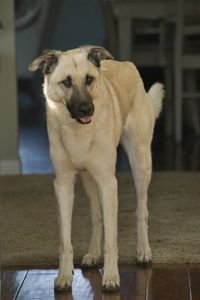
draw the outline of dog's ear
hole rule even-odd
[[[37,69],[42,69],[44,74],[48,74],[52,72],[55,68],[58,62],[59,53],[61,52],[54,50],[45,50],[42,54],[42,55],[35,59],[28,67],[29,71],[33,72],[39,70]]]
[[[92,62],[95,66],[99,68],[102,60],[114,60],[114,57],[110,54],[111,53],[104,48],[102,47],[94,47],[96,46],[89,48],[88,56],[88,60]]]

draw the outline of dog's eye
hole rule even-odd
[[[88,85],[92,85],[90,84],[94,81],[94,77],[88,74],[87,74],[85,78],[85,84]]]
[[[62,81],[62,83],[64,86],[69,88],[72,87],[72,80],[71,76],[67,76],[65,80]]]

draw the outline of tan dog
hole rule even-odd
[[[151,260],[151,251],[148,239],[148,225],[147,192],[150,181],[152,169],[151,154],[151,142],[155,120],[158,116],[161,110],[163,94],[163,86],[157,83],[151,87],[150,91],[146,93],[140,76],[133,63],[114,61],[110,53],[103,48],[92,46],[87,46],[64,52],[47,50],[29,66],[29,71],[35,71],[42,67],[44,75],[44,93],[46,98],[47,122],[50,145],[50,155],[57,175],[54,184],[58,205],[60,232],[60,260],[58,276],[55,281],[55,289],[59,291],[70,289],[72,284],[73,264],[73,250],[71,242],[71,223],[74,195],[74,184],[76,172],[80,172],[85,189],[91,202],[92,222],[92,234],[88,252],[83,258],[82,265],[89,267],[98,264],[101,256],[101,244],[103,225],[105,234],[103,287],[104,291],[114,291],[118,289],[120,284],[118,268],[117,223],[118,202],[117,195],[117,181],[115,176],[116,154],[117,145],[121,141],[128,155],[135,183],[137,198],[137,260],[139,264],[149,264]]]

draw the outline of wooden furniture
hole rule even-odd
[[[175,91],[174,111],[175,111],[174,117],[175,131],[175,139],[178,143],[182,141],[183,133],[183,99],[188,99],[188,108],[191,108],[186,112],[191,114],[191,119],[196,134],[200,135],[199,107],[197,101],[200,96],[200,92],[197,92],[196,87],[196,78],[197,70],[200,70],[200,6],[197,1],[193,3],[193,11],[188,10],[186,6],[186,1],[182,0],[177,0],[177,6],[176,29],[175,37],[174,56],[174,69]],[[186,83],[184,85],[184,78]]]
[[[102,0],[104,8],[104,13],[106,26],[106,30],[108,38],[107,44],[111,51],[115,55],[121,60],[129,60],[135,62],[137,66],[148,67],[161,67],[163,70],[166,89],[166,98],[164,103],[165,117],[165,134],[170,135],[174,134],[177,140],[181,138],[176,136],[180,136],[180,122],[182,122],[182,116],[180,110],[180,97],[175,96],[176,100],[176,109],[174,109],[174,96],[172,84],[174,74],[178,74],[177,67],[174,73],[174,64],[177,64],[176,60],[178,59],[177,50],[180,40],[180,36],[175,43],[174,34],[177,22],[177,2],[174,0],[134,0],[130,1]],[[136,39],[134,42],[134,30],[137,26],[138,20],[148,21],[153,23],[157,22],[157,27],[150,33],[158,36],[157,44],[155,47],[147,46],[141,48]],[[188,13],[192,14],[200,8],[200,1],[196,0],[185,0],[186,10]],[[195,111],[197,112],[195,105],[191,105],[192,119],[196,134],[198,131],[198,118],[196,118]],[[144,35],[148,35],[152,29],[153,28],[142,28],[141,32],[136,31],[136,34]],[[176,75],[176,82],[174,86],[175,94],[177,96],[177,81],[178,75]],[[186,82],[190,85],[194,83],[189,75],[189,81]],[[167,35],[168,27],[173,29],[170,35]],[[174,53],[176,53],[175,62],[173,59]],[[194,100],[191,104],[195,104]],[[174,50],[174,43],[176,48]],[[174,118],[176,122],[174,123]]]
[[[136,0],[131,1],[112,1],[112,5],[113,13],[117,20],[118,26],[118,34],[119,58],[123,60],[126,59],[131,59],[133,50],[132,45],[132,39],[131,24],[133,20],[138,18],[150,20],[165,20],[170,19],[174,12],[174,1],[170,0],[169,1],[161,0],[151,0],[153,1],[143,0],[140,1]]]
[[[168,29],[167,22],[166,22],[171,15],[172,8],[174,8],[173,2],[169,1],[169,4],[163,0],[155,0],[151,1],[143,0],[123,1],[106,0],[102,1],[104,10],[103,10],[105,19],[107,38],[107,43],[108,47],[115,57],[121,60],[126,60],[133,61],[138,67],[153,68],[157,67],[163,69],[164,81],[166,88],[166,99],[164,107],[165,113],[165,131],[167,135],[172,135],[173,130],[172,125],[172,82],[172,44],[167,39]]]

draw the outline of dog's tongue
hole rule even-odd
[[[80,119],[83,123],[87,123],[91,121],[91,117],[89,116],[83,116],[85,117],[81,117]]]

